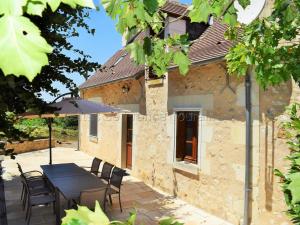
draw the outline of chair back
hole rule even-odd
[[[18,171],[19,169],[21,179],[25,181],[21,181],[24,183],[25,187],[27,186],[26,179],[26,178],[24,174],[20,164],[18,163],[17,162]]]
[[[95,157],[92,162],[91,170],[90,172],[96,175],[98,175],[99,171],[99,168],[102,160]]]
[[[100,178],[101,178],[107,181],[108,183],[109,181],[111,176],[111,172],[114,166],[114,165],[111,164],[107,162],[106,161],[103,165]]]
[[[95,207],[96,200],[98,201],[102,209],[104,209],[104,205],[106,196],[106,191],[107,191],[106,187],[104,187],[102,188],[90,189],[82,191],[80,194],[80,198],[79,205],[88,207],[88,208],[93,210]]]
[[[17,165],[18,169],[22,176],[23,172],[23,171],[20,164],[18,162]]]
[[[110,181],[110,185],[113,186],[119,190],[120,190],[123,178],[126,172],[126,171],[120,168],[116,167],[113,168],[115,169],[113,169]]]

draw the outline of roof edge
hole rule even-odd
[[[85,87],[81,88],[79,85],[79,90],[85,90],[93,88],[99,87],[110,84],[122,81],[131,80],[136,79],[140,77],[140,75],[144,74],[144,69],[143,71],[128,77],[118,79],[110,81],[105,83],[93,85],[87,86],[89,87]]]
[[[90,89],[107,85],[118,82],[123,81],[137,79],[139,79],[144,72],[144,69],[143,72],[140,72],[132,76],[124,78],[117,79],[112,81],[101,84],[98,84],[82,88],[79,87],[79,90],[85,90]],[[193,61],[192,60],[191,65],[199,65],[199,66],[211,64],[217,62],[224,61],[225,59],[225,55],[219,57],[205,60],[199,61]],[[177,66],[171,66],[170,65],[169,70],[174,70],[179,67]]]

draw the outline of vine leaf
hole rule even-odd
[[[42,16],[42,12],[46,9],[47,5],[48,4],[53,12],[57,10],[60,4],[63,3],[67,4],[73,8],[76,8],[77,5],[84,7],[93,8],[95,8],[95,6],[92,0],[27,0],[28,2],[26,6],[26,12],[29,14],[33,15],[37,15]]]
[[[292,202],[293,204],[298,203],[300,202],[300,188],[299,190],[300,184],[300,172],[297,173],[291,174],[290,173],[289,177],[291,181],[292,182],[288,185],[287,189],[291,191],[292,197]]]
[[[186,75],[187,74],[189,70],[189,65],[190,67],[191,63],[187,55],[184,54],[180,51],[179,51],[175,53],[174,58],[174,63],[178,65],[179,66],[179,70],[182,75]]]
[[[102,0],[102,4],[107,13],[108,13],[114,20],[119,13],[120,11],[120,8],[121,4],[119,0]]]
[[[95,9],[95,6],[93,0],[61,0],[61,2],[66,4],[72,7],[72,8],[76,8],[77,5],[84,7],[92,8]],[[48,1],[50,0],[48,0],[46,0]],[[51,0],[52,1],[54,0]]]
[[[37,74],[41,72],[42,66],[47,65],[48,61],[47,53],[51,53],[52,47],[48,45],[45,39],[40,36],[40,32],[39,28],[32,23],[28,18],[20,16],[4,16],[0,18],[0,63],[0,67],[5,75],[13,74],[17,76],[24,75],[31,81]]]
[[[66,215],[62,220],[62,225],[73,225],[77,224],[84,225],[92,224],[99,225],[106,225],[111,224],[109,220],[102,210],[100,206],[98,201],[96,201],[95,211],[92,211],[87,208],[88,207],[78,206],[78,210],[73,210],[75,209],[70,210],[66,210]]]
[[[31,15],[35,15],[42,16],[42,12],[45,10],[46,6],[46,2],[42,1],[30,0],[28,0],[27,4],[25,8],[27,13]]]
[[[204,1],[200,3],[200,1],[198,4],[198,1],[193,1],[194,5],[191,8],[191,12],[190,10],[189,17],[191,18],[191,22],[207,22],[211,13],[212,9],[208,1]]]
[[[26,5],[27,0],[1,0],[0,3],[0,15],[22,15],[23,12],[22,7]]]
[[[246,7],[250,5],[251,1],[250,3],[250,0],[238,0],[239,4],[245,9]]]

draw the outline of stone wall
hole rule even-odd
[[[216,63],[210,65],[193,67],[186,77],[181,76],[176,70],[171,71],[161,85],[151,85],[142,78],[138,80],[124,81],[82,91],[81,94],[84,98],[118,106],[131,110],[134,115],[133,134],[133,166],[131,174],[143,180],[148,184],[181,198],[209,212],[225,219],[235,224],[239,224],[243,217],[243,206],[245,159],[245,95],[244,80],[230,77],[229,87],[226,83],[226,71],[223,63]],[[259,89],[256,83],[252,80],[253,133],[252,196],[252,224],[288,224],[288,218],[284,215],[285,206],[279,183],[271,171],[275,168],[284,168],[285,164],[284,157],[287,151],[286,140],[282,139],[278,126],[283,116],[285,107],[292,101],[299,101],[299,93],[295,87],[292,93],[292,85],[288,83],[275,88],[271,88],[266,91]],[[82,116],[80,124],[82,134],[80,140],[81,150],[119,166],[124,167],[124,114],[116,115],[100,115],[98,123],[98,135],[97,139],[89,137],[89,116]],[[199,162],[196,166],[177,164],[174,159],[175,120],[174,111],[178,108],[199,108],[201,112],[201,118],[199,156]],[[125,84],[131,87],[127,94],[122,92],[122,88]]]
[[[14,149],[14,153],[18,153],[16,154],[22,153],[45,149],[49,148],[49,140],[47,139],[40,139],[38,140],[31,141],[17,142],[7,143],[5,147],[7,149]],[[52,140],[52,146],[54,149],[56,142],[56,140]]]
[[[288,165],[288,161],[284,159],[289,153],[288,145],[286,144],[287,140],[285,136],[285,133],[281,127],[282,122],[286,121],[285,108],[293,102],[300,102],[300,92],[298,87],[290,82],[276,87],[271,87],[266,90],[260,90],[260,106],[260,166],[259,177],[260,181],[259,194],[257,197],[257,202],[259,202],[259,209],[258,224],[275,224],[282,225],[291,224],[283,211],[287,210],[285,203],[283,194],[281,191],[280,179],[273,174],[274,169],[278,169],[286,171]]]
[[[94,156],[96,156],[106,161],[114,164],[118,166],[124,166],[124,157],[122,157],[122,114],[112,115],[105,115],[103,114],[98,116],[98,137],[90,137],[89,132],[89,115],[84,115],[80,117],[80,128],[81,132],[80,141],[80,149]],[[120,107],[120,108],[129,110],[132,112],[137,113],[145,111],[144,102],[144,78],[140,78],[140,80],[135,80],[123,81],[86,90],[81,90],[81,97],[91,100]],[[122,88],[125,84],[130,87],[129,93],[123,93]]]

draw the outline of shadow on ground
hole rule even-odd
[[[158,224],[159,220],[165,217],[173,217],[183,222],[187,225],[194,225],[198,224],[211,225],[229,225],[229,224],[209,214],[178,199],[155,190],[139,180],[130,176],[124,179],[121,191],[121,196],[123,212],[120,211],[117,196],[113,197],[113,205],[108,204],[107,211],[108,217],[113,220],[126,220],[131,212],[137,211],[137,225],[142,224],[147,225]],[[19,162],[25,171],[34,170],[41,170],[39,165],[48,164],[48,150],[42,150],[18,155],[16,161],[6,158],[3,164],[4,173],[3,176],[5,188],[5,194],[6,200],[8,225],[25,225],[25,215],[20,201],[21,189],[22,188],[16,163]],[[70,148],[55,148],[53,152],[54,163],[62,163],[73,162],[83,167],[89,167],[92,161],[92,157]],[[52,210],[52,206],[34,207],[32,213],[31,225],[55,225],[55,217]]]

